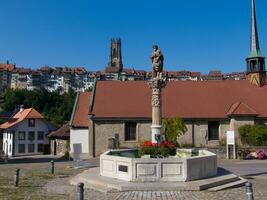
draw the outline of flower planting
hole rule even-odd
[[[176,154],[176,145],[170,142],[166,141],[164,141],[160,143],[153,143],[150,141],[145,141],[141,146],[139,150],[139,152],[140,156],[149,155],[150,155],[151,158],[162,158],[171,156],[175,156]]]

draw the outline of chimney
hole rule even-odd
[[[24,107],[23,105],[20,105],[20,111],[19,109],[20,114],[22,111],[23,113]]]

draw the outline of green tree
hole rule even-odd
[[[60,95],[59,91],[53,92],[48,92],[46,89],[43,88],[30,91],[23,89],[8,90],[4,93],[4,97],[3,110],[6,111],[11,111],[17,108],[21,105],[24,105],[25,108],[33,107],[34,108],[41,113],[42,113],[45,118],[55,124],[61,125],[69,121],[74,103],[75,97],[75,93],[72,89],[67,93]]]
[[[165,137],[166,140],[176,144],[178,143],[177,140],[178,137],[184,134],[187,130],[187,129],[183,121],[179,118],[172,118],[168,119],[163,119],[163,126]]]

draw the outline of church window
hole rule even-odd
[[[135,122],[126,122],[125,125],[125,141],[135,141],[136,139],[136,129],[137,123]]]

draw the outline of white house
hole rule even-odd
[[[15,115],[6,122],[0,126],[3,131],[3,150],[6,155],[11,156],[30,155],[37,154],[41,154],[45,152],[48,147],[49,149],[47,134],[54,130],[55,130],[55,126],[45,120],[43,116],[39,112],[32,108],[26,109],[21,108]]]
[[[90,97],[91,93],[89,92],[78,92],[76,98],[75,104],[74,105],[70,122],[70,150],[71,156],[75,158],[74,159],[78,158],[82,159],[83,158],[88,158],[89,154],[89,132],[88,127],[89,119],[88,121],[89,105]]]

